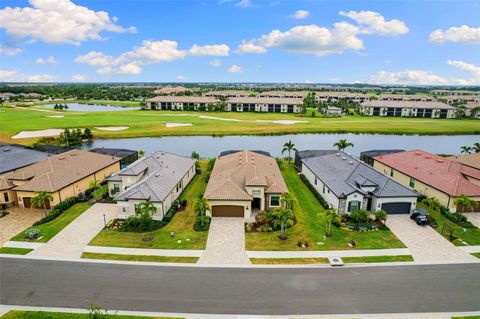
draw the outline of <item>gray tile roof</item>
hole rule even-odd
[[[326,152],[324,154],[313,157],[304,158],[302,161],[337,197],[344,197],[354,192],[367,193],[360,188],[363,187],[376,187],[372,192],[376,197],[416,197],[417,193],[407,188],[355,158],[343,152]]]
[[[0,174],[18,169],[32,164],[49,157],[50,154],[33,150],[27,148],[13,145],[3,144],[0,147]]]
[[[107,180],[112,181],[120,181],[122,175],[137,175],[145,171],[145,176],[139,181],[114,198],[122,202],[130,199],[144,200],[149,199],[154,202],[163,202],[165,198],[187,173],[190,168],[194,165],[195,160],[190,158],[165,152],[160,151],[141,158]]]

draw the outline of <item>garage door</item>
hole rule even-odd
[[[396,203],[386,203],[382,204],[382,210],[386,211],[389,214],[409,214],[410,212],[411,207],[411,203],[405,202],[398,202]]]
[[[212,206],[212,216],[215,217],[244,217],[244,208],[243,206],[223,205]]]

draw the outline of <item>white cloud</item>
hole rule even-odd
[[[93,51],[88,52],[90,53],[76,57],[74,61],[77,63],[81,63],[86,64],[92,66],[107,66],[113,63],[113,59],[114,60],[112,56],[108,56],[101,52]]]
[[[222,66],[222,64],[223,64],[221,60],[215,59],[213,61],[212,59],[209,63],[210,66],[215,67],[217,68]]]
[[[142,46],[135,49],[122,54],[118,58],[119,62],[128,61],[136,61],[140,64],[148,64],[162,62],[169,62],[177,60],[183,60],[187,53],[186,51],[178,50],[177,48],[178,44],[176,41],[166,40],[155,41],[153,40],[142,40]]]
[[[88,76],[83,74],[76,74],[71,77],[72,81],[79,81],[79,82],[88,80]]]
[[[229,50],[230,50],[229,46],[224,44],[216,45],[211,45],[199,46],[195,44],[192,48],[188,50],[188,55],[195,56],[228,56],[229,54]]]
[[[366,34],[377,34],[387,36],[394,36],[406,34],[410,31],[404,22],[397,19],[386,21],[384,17],[380,13],[376,12],[368,11],[362,11],[358,12],[354,11],[350,11],[346,12],[342,11],[339,14],[342,16],[348,17],[356,22],[361,26],[366,28],[362,28],[362,32]]]
[[[29,0],[31,7],[16,8],[8,7],[0,10],[0,27],[5,29],[7,35],[14,38],[27,38],[35,41],[36,40],[51,44],[62,44],[67,43],[77,45],[84,41],[91,40],[98,40],[102,39],[101,32],[105,31],[116,32],[136,32],[136,28],[132,27],[126,29],[116,24],[117,19],[113,16],[112,19],[106,11],[94,11],[86,7],[75,4],[69,0]]]
[[[3,55],[10,56],[14,56],[22,52],[23,50],[20,48],[15,46],[11,46],[3,44],[0,44],[0,54]]]
[[[56,75],[44,74],[24,74],[19,72],[15,70],[0,70],[0,80],[4,81],[19,82],[49,82],[54,81],[57,77]]]
[[[430,71],[418,70],[406,70],[397,72],[381,71],[371,76],[369,82],[375,84],[414,85],[472,85],[480,83],[480,80],[471,79],[453,78],[448,78],[440,76],[435,74]]]
[[[239,66],[234,64],[230,66],[227,70],[227,72],[232,73],[240,73],[242,72],[242,68]]]
[[[176,75],[176,79],[179,81],[186,81],[188,78],[186,76],[182,75],[178,75],[177,77]]]
[[[56,60],[54,56],[50,56],[46,58],[41,57],[37,58],[35,62],[37,64],[52,64],[56,63]]]
[[[252,5],[250,0],[240,0],[237,4],[236,2],[236,6],[244,8],[251,7]]]
[[[465,71],[469,73],[473,76],[480,79],[480,67],[476,65],[462,61],[458,60],[448,60],[447,62],[448,64]]]
[[[18,74],[17,71],[13,70],[0,70],[0,80],[5,81],[9,81],[14,79],[17,75]]]
[[[446,30],[438,29],[432,32],[429,37],[429,41],[432,43],[441,44],[447,42],[454,42],[470,44],[480,44],[480,28],[471,27],[467,25],[463,25],[459,27],[451,27]]]
[[[293,18],[298,20],[307,18],[310,14],[309,11],[305,10],[297,10],[292,16]]]
[[[266,48],[260,45],[256,44],[254,40],[250,40],[252,41],[244,41],[240,44],[235,52],[239,54],[245,54],[243,53],[250,54],[260,54],[265,53],[267,52]]]
[[[116,72],[116,73],[123,74],[140,74],[142,70],[142,69],[136,62],[133,62],[129,63],[119,66]]]

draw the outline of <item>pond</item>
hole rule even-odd
[[[137,110],[141,108],[139,107],[133,107],[117,106],[111,105],[91,104],[69,103],[59,103],[61,104],[65,104],[69,107],[68,111],[92,112],[100,112],[121,111]],[[55,104],[49,104],[47,105],[42,105],[38,107],[44,108],[53,109]]]
[[[298,150],[313,149],[332,149],[332,145],[340,139],[344,138],[356,145],[352,148],[347,148],[347,152],[357,156],[361,151],[376,149],[421,149],[438,154],[458,154],[462,145],[470,145],[480,141],[480,135],[429,136],[405,135],[358,134],[292,134],[288,135],[262,136],[247,135],[243,136],[226,136],[222,137],[202,136],[178,136],[131,138],[96,140],[88,145],[83,145],[84,150],[98,147],[113,148],[122,148],[136,150],[144,150],[148,154],[160,150],[188,156],[195,150],[203,157],[216,157],[221,151],[230,150],[240,150],[244,149],[268,151],[274,156],[280,156],[284,143],[291,140]]]

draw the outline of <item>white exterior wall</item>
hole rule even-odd
[[[366,209],[366,207],[363,207],[363,202],[364,198],[363,194],[356,192],[355,193],[349,194],[346,199],[346,203],[344,209],[344,213],[348,212],[348,206],[350,202],[355,201],[359,201],[360,203],[359,209]]]
[[[315,175],[302,161],[302,172],[307,179],[310,183],[326,201],[329,204],[330,208],[334,208],[339,209],[339,200],[334,193],[330,191],[326,185],[325,186],[325,192],[323,192],[324,183],[319,179],[317,177],[317,183],[315,186]]]
[[[411,203],[411,211],[412,211],[416,208],[417,198],[415,197],[387,197],[381,198],[373,197],[372,200],[372,212],[374,212],[381,209],[382,204],[387,203],[409,202]]]
[[[243,206],[244,208],[244,218],[246,219],[250,219],[252,210],[251,205],[251,201],[242,201],[216,200],[209,200],[210,207],[222,205],[237,206]],[[212,212],[207,210],[206,215],[210,217],[212,216]]]

